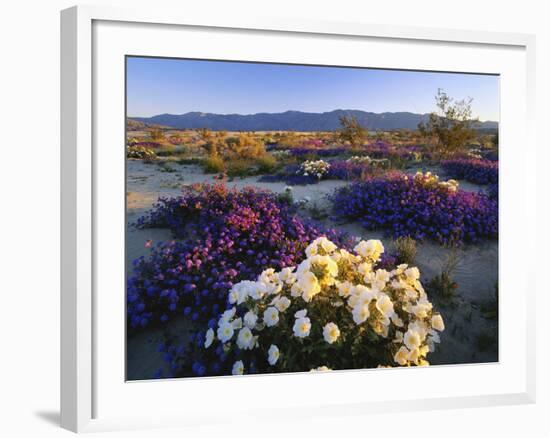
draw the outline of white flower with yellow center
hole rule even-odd
[[[413,364],[417,364],[420,357],[420,352],[418,348],[417,348],[410,351],[408,358],[409,361],[415,363]]]
[[[370,277],[369,273],[370,275],[372,272],[372,263],[366,262],[362,262],[364,263],[360,263],[357,267],[357,270],[361,275]]]
[[[332,242],[324,236],[321,237],[316,239],[318,246],[320,245],[323,250],[328,254],[331,253],[337,249],[337,246]]]
[[[304,260],[298,265],[296,272],[298,279],[299,280],[300,275],[310,271],[311,269],[311,265],[310,258],[308,258]]]
[[[384,251],[383,243],[379,240],[369,240],[367,241],[361,241],[355,246],[354,251],[358,254],[366,258],[370,258],[376,262]]]
[[[280,352],[277,346],[272,344],[268,350],[268,363],[273,366],[278,360],[280,356]]]
[[[279,312],[276,307],[269,306],[264,312],[263,316],[263,320],[266,326],[271,327],[276,325],[279,321]]]
[[[214,332],[212,328],[211,328],[207,330],[204,344],[204,348],[206,348],[206,349],[210,347],[214,339]]]
[[[377,297],[375,305],[377,310],[387,319],[389,324],[389,318],[394,315],[394,308],[393,303],[390,298],[386,294],[382,293]]]
[[[303,291],[302,290],[297,282],[291,285],[291,296],[295,298],[301,296]]]
[[[227,342],[232,338],[234,333],[234,329],[231,323],[227,322],[223,322],[218,328],[217,332],[217,336],[219,340],[223,343]]]
[[[394,361],[400,365],[403,366],[407,364],[408,363],[409,355],[409,351],[405,346],[401,346],[394,356]]]
[[[263,271],[262,272],[258,278],[258,282],[259,281],[263,283],[268,283],[272,282],[276,278],[275,271],[272,267]]]
[[[436,314],[432,316],[431,320],[431,324],[433,328],[439,331],[443,331],[445,328],[445,326],[442,318],[440,314]]]
[[[344,298],[348,297],[349,296],[352,285],[349,281],[346,281],[342,282],[336,282],[336,286],[338,290],[339,295]]]
[[[249,297],[256,301],[262,299],[268,292],[268,288],[266,284],[261,282],[255,282],[253,287],[250,288],[248,292]]]
[[[405,270],[404,273],[407,279],[407,280],[412,281],[418,280],[420,277],[420,273],[418,268],[416,267],[412,267]]]
[[[294,337],[295,336],[299,338],[304,338],[308,336],[309,336],[311,328],[311,323],[309,318],[307,317],[296,318],[293,328]]]
[[[306,247],[305,252],[305,253],[308,258],[318,254],[318,246],[316,242],[317,241],[314,241]]]
[[[372,287],[376,289],[381,291],[382,290],[386,287],[387,282],[390,280],[391,274],[387,271],[383,269],[378,269],[375,274],[374,279],[371,279]]]
[[[279,274],[279,280],[287,284],[292,284],[296,281],[296,277],[294,273],[293,272],[295,268],[293,267],[286,267],[281,270]]]
[[[404,338],[404,342],[408,349],[412,351],[421,346],[422,340],[421,336],[417,331],[413,330],[409,327],[408,331],[405,333]]]
[[[291,302],[287,297],[283,296],[281,297],[277,297],[272,300],[271,305],[275,306],[279,312],[284,312],[291,304]]]
[[[234,362],[232,369],[232,375],[240,375],[244,374],[244,365],[242,361],[241,360]]]
[[[408,266],[408,264],[400,264],[391,272],[392,276],[399,275],[403,273]]]
[[[432,310],[432,305],[431,303],[427,301],[423,301],[419,300],[419,302],[411,308],[412,312],[417,318],[422,319],[426,318],[428,316],[428,312]]]
[[[227,310],[223,312],[219,319],[218,324],[219,326],[224,323],[226,323],[233,318],[236,313],[236,307],[232,307],[232,308]]]
[[[256,282],[245,280],[243,281],[238,283],[233,286],[230,291],[228,299],[230,304],[236,304],[240,305],[245,301],[248,296],[250,290],[255,286]]]
[[[245,326],[251,329],[253,329],[255,326],[257,322],[258,317],[253,311],[249,310],[244,316],[244,322]]]
[[[360,304],[356,306],[355,306],[352,311],[353,321],[358,325],[366,321],[370,315],[370,312],[367,304]]]
[[[363,285],[357,285],[352,288],[352,292],[357,298],[357,304],[364,305],[368,305],[376,296],[376,292],[369,288]]]
[[[330,344],[334,343],[339,337],[340,335],[340,331],[338,327],[335,323],[331,322],[328,322],[323,328],[323,336],[325,341]]]
[[[307,302],[311,301],[311,299],[321,291],[321,287],[317,278],[311,271],[307,271],[298,276],[298,284],[302,292],[302,298]]]
[[[338,274],[338,267],[337,263],[328,256],[315,255],[309,258],[311,265],[316,265],[322,268],[326,273],[332,277],[336,277]]]
[[[238,335],[237,338],[237,345],[240,349],[245,350],[249,350],[253,348],[254,344],[254,338],[251,331],[248,327],[245,327],[240,330]]]

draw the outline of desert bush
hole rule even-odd
[[[269,154],[270,153],[266,153],[256,158],[255,163],[258,168],[258,172],[262,174],[266,173],[270,173],[276,170],[278,164],[276,158]]]
[[[415,261],[417,250],[416,241],[409,236],[402,236],[404,237],[399,237],[395,240],[396,256],[399,263],[413,264]]]
[[[290,186],[286,186],[283,192],[278,195],[277,199],[284,204],[285,204],[290,206],[294,204],[293,188]]]
[[[225,140],[226,136],[226,131],[218,131],[214,132],[205,128],[197,130],[199,137],[203,143],[202,146],[206,152],[209,157],[213,158],[217,157],[222,154],[226,146]]]
[[[194,375],[317,371],[401,366],[421,366],[430,365],[426,358],[440,340],[438,332],[444,330],[443,318],[434,309],[420,281],[420,273],[417,268],[400,265],[390,270],[376,268],[384,248],[379,240],[362,241],[350,252],[340,248],[325,237],[320,237],[309,244],[300,263],[280,270],[267,268],[253,281],[245,281],[234,284],[228,294],[229,308],[206,331],[194,337],[194,350],[171,362],[180,373],[187,366]]]
[[[296,174],[306,176],[313,176],[319,180],[328,174],[329,170],[331,166],[328,162],[321,160],[315,161],[306,161],[300,165]]]
[[[127,149],[127,155],[126,153],[127,158],[140,159],[151,161],[156,160],[157,156],[154,150],[146,147],[140,146],[128,146]]]
[[[453,279],[453,274],[459,261],[456,249],[451,249],[451,250],[443,264],[441,272],[430,280],[427,286],[429,291],[443,298],[448,299],[452,298],[455,294],[458,284]]]
[[[359,146],[363,144],[367,139],[368,131],[363,127],[361,125],[355,116],[348,117],[346,116],[341,116],[339,119],[341,125],[341,129],[337,133],[338,137],[340,141],[349,143],[353,147]]]
[[[226,143],[229,155],[233,157],[253,159],[266,155],[265,144],[252,133],[240,133],[236,141]]]
[[[209,156],[202,161],[203,167],[205,173],[222,173],[225,169],[225,165],[223,159],[218,156]]]
[[[430,114],[429,119],[426,123],[423,122],[419,124],[419,131],[427,138],[434,139],[433,148],[434,152],[442,157],[449,157],[463,150],[467,144],[476,138],[476,134],[473,125],[478,120],[472,118],[471,99],[456,101],[445,93],[442,89],[439,89],[435,98],[436,102],[437,111]]]
[[[149,131],[149,136],[154,142],[158,142],[164,139],[165,138],[164,133],[160,128],[154,128]]]
[[[154,151],[156,152],[157,156],[160,156],[165,157],[174,155],[177,153],[177,149],[175,145],[171,144],[164,144]]]
[[[231,177],[245,177],[254,172],[252,168],[253,162],[248,159],[236,158],[231,160],[226,161],[226,167],[227,175]]]

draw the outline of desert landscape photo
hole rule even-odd
[[[498,304],[498,186],[499,77],[492,75],[164,58],[126,57],[126,170],[127,380],[382,368],[486,363],[499,361]]]

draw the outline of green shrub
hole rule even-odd
[[[256,161],[256,165],[257,163],[259,173],[271,173],[276,169],[278,164],[276,159],[270,154],[265,153],[267,154],[260,156]]]
[[[410,265],[414,264],[415,259],[417,251],[416,242],[414,239],[409,236],[399,237],[395,242],[395,246],[397,255],[397,259],[399,263],[405,263]]]
[[[158,156],[164,156],[162,157],[171,156],[175,154],[176,154],[177,150],[176,146],[171,144],[164,144],[156,150],[157,157]]]
[[[251,168],[253,163],[249,160],[243,159],[233,159],[227,163],[227,172],[228,176],[233,177],[245,177],[251,174]]]
[[[458,284],[453,279],[453,273],[459,261],[456,249],[453,249],[443,264],[441,273],[430,280],[427,285],[429,290],[437,294],[443,298],[448,299],[452,298],[455,294]]]
[[[151,149],[141,146],[127,146],[127,158],[142,159],[147,161],[151,161],[156,160],[157,156],[155,152]]]
[[[223,160],[220,157],[216,156],[210,156],[203,161],[203,168],[205,173],[220,173],[224,171],[225,167]]]

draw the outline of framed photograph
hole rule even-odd
[[[62,426],[74,432],[200,424],[215,416],[223,424],[247,404],[249,416],[259,418],[276,408],[293,419],[300,415],[362,415],[371,412],[529,403],[535,398],[534,303],[535,271],[517,257],[530,251],[535,243],[535,175],[529,159],[536,155],[532,124],[534,105],[534,37],[527,35],[271,19],[227,22],[222,18],[92,7],[76,7],[62,11],[62,323]],[[307,397],[289,397],[297,386]]]

